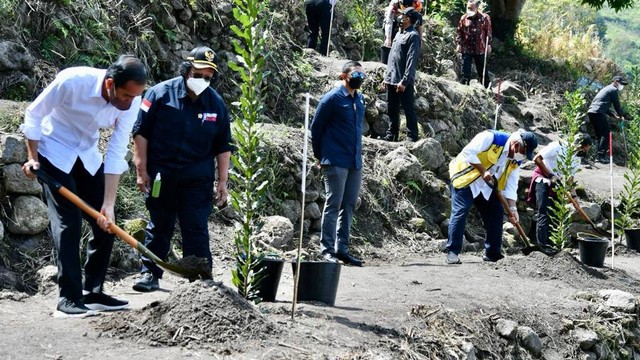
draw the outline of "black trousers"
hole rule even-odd
[[[482,75],[485,67],[485,58],[484,54],[462,54],[462,75],[460,81],[463,84],[469,84],[471,77],[471,71],[472,61],[475,62],[476,71],[479,77],[479,82],[484,82],[483,84],[485,88],[489,86],[489,81],[488,77],[485,72],[484,76]]]
[[[609,138],[610,128],[607,116],[601,113],[588,113],[589,119],[594,129],[596,135],[597,141],[597,154],[598,158],[608,157],[609,145]]]
[[[96,293],[102,292],[103,283],[106,275],[115,235],[102,231],[95,220],[86,214],[48,185],[44,184],[45,195],[51,222],[50,226],[57,254],[58,280],[60,291],[60,296],[72,300],[82,300],[82,271],[80,263],[80,246],[82,218],[88,221],[92,231],[92,235],[88,241],[86,252],[87,256],[84,266],[85,277],[84,290]],[[41,169],[96,210],[101,209],[104,198],[104,165],[93,175],[87,172],[79,157],[68,175],[57,168],[41,155],[39,156]]]
[[[537,207],[536,228],[536,240],[540,246],[554,246],[549,238],[549,228],[550,222],[549,207],[553,205],[553,201],[554,196],[551,196],[550,185],[543,182],[535,183],[536,207]]]
[[[331,5],[329,0],[305,0],[305,9],[308,22],[309,33],[310,32],[307,44],[307,48],[317,49],[322,55],[327,55],[331,16]],[[317,43],[320,30],[321,30],[321,40],[319,50],[317,47]]]
[[[407,125],[409,132],[409,136],[412,141],[417,141],[418,137],[417,114],[414,107],[414,86],[410,85],[405,88],[404,92],[397,92],[397,87],[394,85],[387,85],[388,103],[388,113],[390,120],[390,124],[386,134],[389,137],[393,137],[392,141],[397,141],[399,130],[399,123],[400,105],[402,104],[405,113]]]
[[[210,267],[212,266],[212,256],[209,243],[208,218],[212,211],[214,191],[214,179],[210,177],[203,177],[184,179],[177,178],[166,174],[162,174],[162,183],[158,199],[146,196],[146,205],[150,215],[150,220],[145,232],[145,245],[149,250],[162,259],[166,259],[170,250],[170,242],[175,229],[176,221],[179,221],[182,238],[183,257],[192,256],[207,259]],[[141,272],[151,271],[157,278],[162,278],[163,272],[153,261],[141,255],[142,263]],[[156,174],[151,174],[153,179]]]

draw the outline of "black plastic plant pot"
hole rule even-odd
[[[638,251],[640,251],[640,228],[634,228],[632,229],[624,229],[625,236],[627,247],[628,249],[632,249]]]
[[[578,233],[578,241],[580,261],[586,265],[596,267],[603,267],[607,251],[609,244],[609,240],[593,234],[585,233]]]
[[[284,259],[264,258],[256,270],[264,267],[263,277],[257,288],[257,293],[264,302],[274,302],[276,297],[281,275],[284,264]]]
[[[339,263],[319,261],[302,261],[300,264],[300,274],[298,282],[298,291],[297,302],[310,301],[321,302],[334,307],[340,277],[341,267]],[[297,266],[297,262],[292,262],[294,277],[296,274]]]

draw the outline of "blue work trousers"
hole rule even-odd
[[[334,253],[345,254],[349,252],[348,245],[349,245],[350,229],[361,185],[362,169],[346,168],[328,165],[324,165],[323,168],[326,198],[322,217],[321,234],[321,253]]]
[[[145,246],[161,259],[166,260],[170,249],[170,242],[175,229],[176,219],[179,221],[182,238],[183,257],[194,256],[207,259],[212,267],[212,257],[209,243],[208,218],[212,211],[214,181],[209,177],[201,177],[193,179],[180,179],[162,174],[162,179],[159,197],[155,198],[148,194],[146,198],[146,206],[150,215],[150,220],[145,232]],[[163,271],[148,258],[141,256],[142,262],[142,272],[151,271],[156,277],[161,278]]]
[[[470,187],[465,187],[460,189],[456,189],[451,185],[451,213],[448,231],[448,238],[446,250],[460,255],[462,249],[464,230],[467,216],[472,205],[474,204],[480,213],[484,226],[486,232],[485,237],[485,251],[487,256],[495,258],[501,255],[502,236],[503,224],[503,215],[504,211],[500,202],[494,191],[487,201],[480,193],[474,200]]]

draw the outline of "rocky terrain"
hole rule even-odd
[[[362,61],[368,75],[362,90],[367,104],[365,128],[363,185],[353,228],[352,252],[366,260],[365,268],[343,268],[335,308],[316,303],[300,304],[295,319],[291,321],[293,278],[287,262],[275,303],[249,304],[236,295],[230,281],[236,215],[230,207],[215,210],[209,221],[215,263],[214,278],[224,283],[188,282],[168,275],[161,292],[141,295],[129,290],[139,264],[135,252],[119,241],[114,252],[108,291],[132,300],[131,311],[104,315],[95,320],[51,320],[56,297],[55,262],[40,183],[22,178],[20,168],[27,154],[17,127],[27,104],[59,69],[91,60],[104,66],[112,52],[136,52],[152,70],[153,82],[172,77],[185,53],[198,43],[210,46],[220,55],[222,78],[214,85],[230,104],[240,96],[235,77],[225,63],[237,59],[230,46],[231,1],[123,1],[120,7],[104,7],[107,2],[87,0],[70,8],[54,2],[33,1],[17,3],[15,14],[0,29],[0,98],[23,101],[0,100],[0,157],[2,197],[0,219],[0,359],[71,358],[217,358],[464,359],[632,359],[640,357],[640,332],[637,319],[640,278],[638,253],[625,247],[623,239],[616,239],[615,268],[596,269],[581,264],[576,248],[570,248],[553,257],[520,254],[523,244],[510,224],[506,223],[504,241],[507,258],[494,265],[480,261],[484,233],[475,210],[468,219],[462,266],[444,266],[442,251],[447,234],[449,206],[447,163],[476,133],[495,126],[508,131],[525,128],[536,132],[542,146],[558,138],[563,92],[574,85],[558,62],[522,58],[498,42],[492,68],[493,89],[485,90],[475,82],[466,87],[456,82],[456,58],[450,47],[451,32],[428,20],[426,28],[438,35],[426,39],[416,86],[416,103],[420,124],[420,141],[389,143],[378,139],[388,124],[386,96],[380,87],[385,66],[369,57]],[[303,160],[313,165],[314,157],[302,158],[304,94],[310,92],[312,112],[323,94],[335,85],[337,73],[347,59],[361,59],[360,40],[351,27],[347,1],[337,8],[332,56],[325,57],[304,48],[304,9],[271,1],[267,108],[261,128],[266,140],[263,147],[270,182],[262,229],[254,240],[289,260],[302,230],[304,256],[312,258],[318,253],[320,221],[324,194],[319,168],[310,165],[306,175],[301,172]],[[598,225],[610,229],[609,168],[587,162],[578,177],[582,207]],[[118,215],[124,228],[133,233],[136,221],[145,217],[141,196],[135,191],[135,173],[128,172],[118,193]],[[523,228],[530,233],[534,212],[524,201],[518,203]],[[621,191],[624,157],[617,155],[613,173],[616,195]],[[518,196],[523,200],[533,167],[525,163]],[[571,234],[592,230],[574,213]],[[586,65],[595,74],[611,68],[611,63],[596,60]],[[304,204],[300,187],[303,175],[307,178]],[[496,118],[498,82],[502,106]],[[615,154],[623,154],[623,144],[615,142]],[[26,36],[31,32],[46,35],[34,40]],[[122,39],[118,47],[108,39]]]

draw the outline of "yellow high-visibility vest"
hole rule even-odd
[[[467,164],[460,154],[449,163],[449,172],[452,183],[455,189],[460,189],[470,185],[474,181],[478,179],[482,175],[476,168],[471,165]],[[486,150],[481,152],[477,155],[483,167],[489,170],[497,163],[505,148],[506,143],[510,135],[500,131],[490,130],[486,130],[493,133],[494,139],[490,147]],[[501,191],[505,189],[509,174],[519,166],[518,162],[514,160],[507,160],[506,168],[498,180],[497,188]]]

